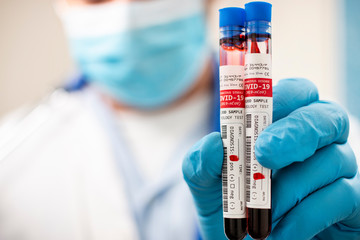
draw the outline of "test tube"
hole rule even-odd
[[[246,46],[245,29],[245,10],[241,8],[225,8],[220,10],[220,109],[220,115],[221,133],[224,150],[224,155],[222,173],[223,205],[224,227],[225,233],[228,239],[233,240],[240,240],[246,237],[246,224],[245,173],[245,151],[244,147],[245,141],[245,109],[244,80],[243,82]]]
[[[255,143],[258,137],[263,130],[272,123],[273,100],[272,97],[272,66],[271,25],[271,12],[272,4],[264,2],[252,2],[245,5],[247,28],[247,50],[245,58],[245,91],[246,125],[246,182],[247,222],[247,230],[250,236],[255,240],[267,238],[271,231],[271,225],[272,221],[271,214],[271,170],[260,165],[255,156]]]

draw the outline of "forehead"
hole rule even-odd
[[[65,0],[68,4],[73,5],[82,5],[99,4],[108,2],[121,1],[135,1],[133,0]]]
[[[153,1],[151,0],[64,0],[70,5],[92,5],[105,3],[109,2],[113,2],[117,1],[124,2],[143,1]],[[211,2],[214,0],[208,0],[205,2]]]

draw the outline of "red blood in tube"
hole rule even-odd
[[[251,53],[260,53],[260,50],[256,41],[254,41],[253,43],[252,41],[251,48]]]
[[[265,179],[265,176],[261,173],[255,173],[253,176],[254,180],[260,180]]]

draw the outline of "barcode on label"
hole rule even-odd
[[[251,136],[247,136],[246,139],[245,149],[246,157],[246,201],[249,202],[250,202],[250,192],[251,174],[251,152],[252,140]]]
[[[222,125],[221,128],[221,133],[222,139],[227,139],[227,125]]]
[[[250,186],[248,183],[246,186],[246,202],[250,202]]]
[[[222,179],[223,197],[223,208],[224,212],[228,212],[228,180],[227,173],[228,175],[227,162],[227,155],[228,157],[227,149],[228,148],[224,147],[224,155],[222,171]]]
[[[252,114],[247,114],[246,117],[246,128],[251,128],[252,124],[251,123],[252,118]]]

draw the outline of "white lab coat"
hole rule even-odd
[[[17,113],[5,119],[0,130],[0,240],[20,239],[29,240],[92,240],[139,239],[136,224],[127,200],[124,187],[112,149],[112,144],[98,117],[88,106],[87,94],[82,91],[70,94],[60,90],[54,93],[34,110],[27,114]],[[185,192],[179,197],[174,196],[174,210],[183,212],[179,214],[170,212],[161,232],[156,233],[159,237],[155,237],[149,233],[146,239],[194,239],[196,234],[196,219],[191,196],[183,180],[176,192]],[[189,142],[185,147],[189,149],[193,142]],[[179,179],[181,169],[179,164]]]
[[[0,223],[0,239],[15,239],[16,235],[20,235],[20,239],[54,240],[101,239],[137,239],[135,225],[131,219],[131,215],[126,207],[125,199],[122,195],[123,186],[118,180],[115,164],[112,160],[109,141],[93,114],[82,104],[82,97],[61,92],[57,92],[23,119],[19,121],[15,119],[6,122],[0,133],[1,139],[0,162],[0,216],[4,221]]]

